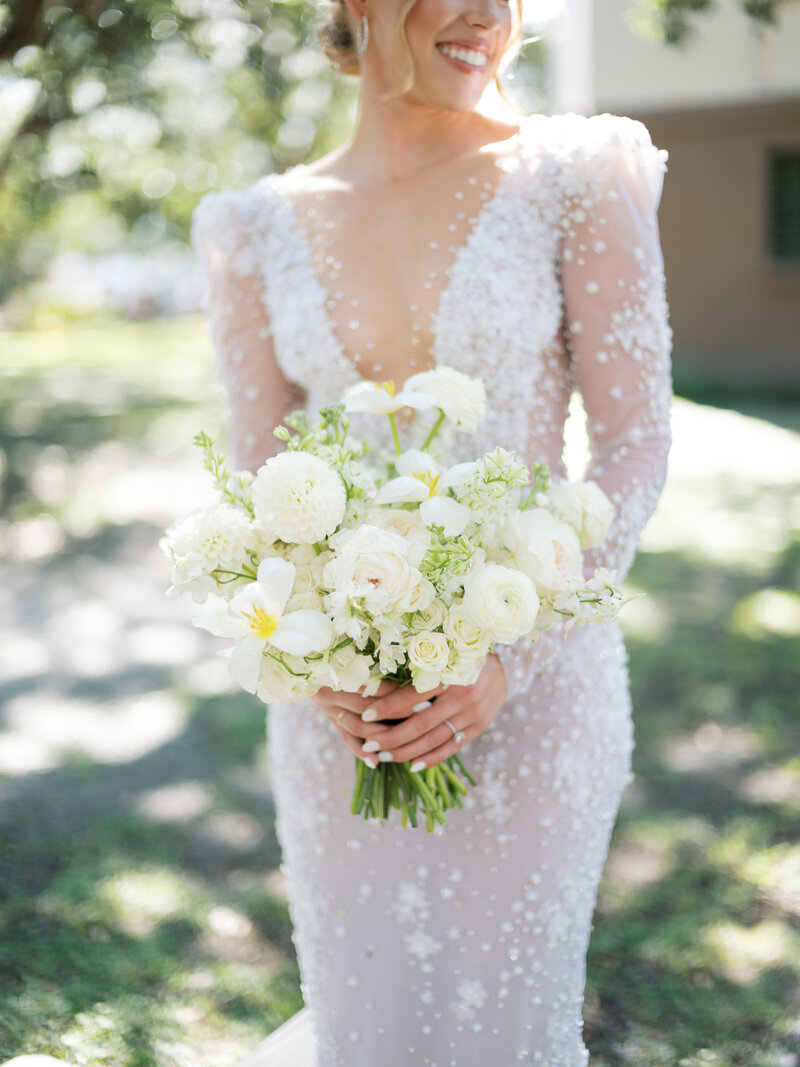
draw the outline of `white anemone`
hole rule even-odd
[[[192,623],[217,636],[235,639],[238,643],[229,651],[231,672],[242,687],[252,693],[256,692],[263,653],[268,646],[292,654],[301,656],[323,651],[331,645],[334,636],[332,624],[328,616],[319,611],[301,610],[283,613],[294,586],[295,565],[276,556],[262,561],[258,568],[257,580],[240,589],[227,605],[227,611],[205,613],[195,618]]]

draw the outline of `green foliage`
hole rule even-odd
[[[679,46],[691,39],[694,31],[696,16],[711,13],[716,8],[716,0],[634,0],[633,5],[625,13],[626,20],[633,30],[650,39],[670,45]],[[743,13],[757,22],[776,25],[779,6],[787,0],[738,0]]]

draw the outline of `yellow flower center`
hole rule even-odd
[[[379,383],[379,388],[386,392],[388,395],[393,397],[395,394],[395,384],[393,380],[387,380]]]
[[[251,629],[256,636],[266,641],[270,638],[277,628],[279,616],[267,613],[264,608],[260,606],[256,606],[252,614],[245,612],[241,613],[249,621]]]
[[[412,476],[420,481],[429,488],[429,498],[435,496],[440,475],[425,471],[415,471]]]

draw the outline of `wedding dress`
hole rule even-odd
[[[436,833],[365,822],[348,811],[355,763],[329,719],[309,701],[268,711],[269,762],[305,1008],[264,1042],[240,1067],[509,1067],[513,1064],[578,1067],[589,1062],[581,1034],[585,963],[597,890],[622,792],[629,780],[633,743],[627,653],[616,621],[578,627],[500,650],[510,694],[490,728],[460,752],[478,784]],[[615,503],[616,517],[602,546],[588,554],[586,575],[602,564],[623,580],[662,488],[670,443],[671,341],[657,214],[668,153],[654,147],[644,124],[621,116],[526,116],[491,196],[484,188],[477,212],[458,217],[468,236],[456,246],[438,289],[430,285],[432,361],[484,379],[488,411],[475,436],[453,436],[455,460],[468,459],[501,444],[563,476],[563,429],[572,390],[580,390],[587,415],[592,460],[586,472]],[[211,192],[196,207],[191,237],[205,278],[203,304],[220,365],[234,462],[253,471],[280,447],[271,432],[285,411],[301,403],[313,415],[363,376],[337,335],[330,309],[336,305],[312,257],[309,233],[295,202],[306,170],[299,166],[283,175],[269,174],[247,189]],[[352,429],[384,440],[383,419],[356,414]]]

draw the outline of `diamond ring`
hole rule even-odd
[[[453,738],[457,744],[462,743],[465,739],[465,734],[463,731],[457,730],[451,722],[447,719],[445,719],[444,722],[449,727],[453,734]]]

